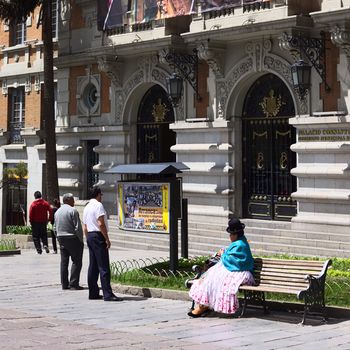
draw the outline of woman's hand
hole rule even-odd
[[[224,253],[225,249],[223,248],[222,248],[215,254],[218,256],[220,256]]]

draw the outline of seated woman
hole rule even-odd
[[[227,314],[232,314],[236,312],[239,307],[237,293],[240,285],[245,284],[249,285],[254,284],[253,272],[254,262],[250,248],[244,233],[244,224],[238,219],[234,218],[229,221],[226,231],[230,234],[231,244],[225,249],[221,249],[217,254],[221,255],[220,261],[203,274],[199,279],[194,281],[189,293],[190,297],[197,303],[197,307],[187,314],[192,317],[199,317],[203,316],[210,310]]]

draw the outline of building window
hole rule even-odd
[[[14,24],[11,27],[11,46],[23,44],[26,40],[26,21],[23,22]]]
[[[92,116],[96,116],[100,114],[100,110],[101,100],[100,91],[101,79],[99,75],[89,75],[87,76],[82,76],[77,78],[77,99],[78,115]]]
[[[58,0],[52,0],[52,35],[53,39],[57,39],[58,37]]]
[[[9,114],[10,118],[9,123],[10,139],[10,143],[22,143],[23,139],[20,132],[23,127],[24,129],[25,123],[25,99],[24,86],[16,89],[13,88],[9,89]]]

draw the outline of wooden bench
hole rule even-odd
[[[327,318],[326,313],[324,292],[327,269],[331,264],[331,260],[324,261],[304,260],[289,260],[266,258],[254,258],[254,274],[255,284],[251,286],[245,285],[241,285],[239,290],[244,293],[244,297],[240,317],[244,315],[247,307],[251,304],[257,304],[262,306],[265,313],[268,312],[265,300],[265,292],[289,294],[294,295],[300,300],[304,300],[304,312],[301,324],[305,324],[307,313],[312,312],[322,315],[324,322]],[[192,279],[185,282],[188,289],[192,284],[194,280],[199,278],[203,274],[204,270],[197,265],[192,268],[198,274]]]

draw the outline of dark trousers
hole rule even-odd
[[[51,230],[50,233],[51,231],[52,246],[54,251],[57,252],[57,243],[56,236],[54,232],[54,231]]]
[[[31,223],[32,229],[32,236],[35,247],[38,253],[42,253],[42,248],[41,243],[42,241],[43,247],[48,246],[47,229],[47,223],[33,222]]]
[[[79,286],[80,274],[82,267],[82,261],[84,244],[76,236],[70,237],[66,236],[62,236],[58,238],[60,244],[61,262],[60,266],[61,282],[62,288],[73,287]],[[68,275],[69,260],[71,257],[72,263],[70,277],[68,279]]]
[[[109,254],[105,240],[101,232],[93,231],[95,232],[89,232],[87,236],[87,243],[89,250],[89,263],[88,274],[89,298],[95,298],[99,295],[98,278],[100,275],[101,286],[103,291],[103,295],[104,299],[112,297],[113,295],[112,289],[110,283],[110,269]]]

